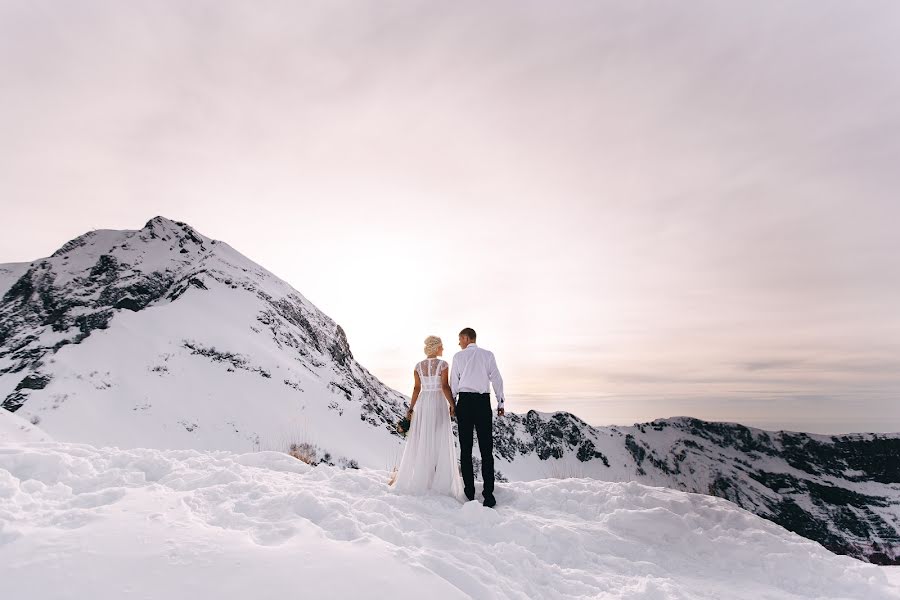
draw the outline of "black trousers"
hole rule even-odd
[[[481,467],[483,483],[483,495],[485,499],[493,497],[494,483],[494,471],[492,425],[492,412],[489,393],[482,394],[467,392],[459,392],[455,411],[457,420],[461,455],[460,459],[464,490],[467,496],[473,496],[475,491],[472,456],[473,438],[473,428],[477,435],[481,458]]]

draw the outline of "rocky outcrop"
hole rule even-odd
[[[543,461],[573,457],[591,466],[583,473],[603,479],[626,479],[721,497],[818,543],[834,552],[881,564],[900,564],[900,434],[862,434],[827,436],[782,431],[769,432],[731,423],[714,423],[686,417],[659,420],[630,427],[593,427],[568,413],[541,414],[531,411],[523,417],[514,414],[495,421],[495,456],[511,462],[518,456],[534,455]]]
[[[157,256],[161,253],[205,253],[210,242],[187,225],[156,216],[139,231],[93,231],[78,237],[65,244],[48,258],[34,262],[3,294],[0,300],[0,375],[38,368],[45,358],[67,344],[78,344],[96,330],[106,328],[117,310],[139,311],[165,298],[182,281],[203,287],[195,274],[179,277],[181,271],[191,272],[194,261],[169,261],[164,268],[148,270],[140,265],[151,255]],[[53,331],[53,343],[42,342],[36,333],[43,331]],[[159,244],[148,246],[147,240],[157,240]],[[92,252],[83,252],[90,245]],[[86,265],[84,259],[94,259]]]
[[[220,301],[228,302],[245,293],[256,297],[255,332],[268,330],[276,347],[311,374],[320,378],[330,364],[332,373],[323,385],[360,406],[360,420],[383,429],[389,436],[398,436],[393,424],[405,411],[403,396],[385,386],[354,360],[344,329],[291,288],[223,243],[205,237],[187,224],[157,216],[147,222],[142,229],[133,231],[93,230],[66,243],[50,257],[33,262],[0,295],[0,377],[18,375],[24,381],[2,400],[2,405],[13,412],[29,401],[29,382],[34,381],[42,365],[63,347],[81,343],[94,332],[108,328],[121,312],[139,312],[153,307],[180,301],[190,290],[203,294],[214,288],[230,292]],[[228,371],[243,370],[271,378],[271,371],[254,363],[254,358],[241,351],[240,346],[218,349],[199,340],[185,339],[178,343],[193,355],[228,364]],[[165,364],[150,368],[155,373],[169,373]]]

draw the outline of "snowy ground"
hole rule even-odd
[[[893,566],[889,567],[884,567],[884,572],[887,576],[889,581],[896,587],[900,590],[900,566]]]
[[[310,467],[282,453],[96,448],[87,445],[46,442],[6,442],[0,445],[0,572],[4,598],[53,599],[190,598],[414,598],[529,598],[755,599],[808,598],[900,599],[900,592],[888,583],[887,570],[831,554],[817,545],[720,499],[631,483],[615,483],[584,479],[544,480],[498,484],[496,510],[443,497],[401,496],[386,487],[387,471]]]
[[[48,442],[55,440],[39,427],[24,419],[8,411],[0,409],[0,445],[11,441],[22,442]]]

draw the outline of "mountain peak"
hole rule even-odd
[[[148,220],[144,227],[144,229],[159,225],[172,225],[170,226],[184,225],[183,222],[176,221],[160,215],[158,215]]]
[[[329,418],[352,422],[353,438],[368,447],[383,435],[398,438],[392,424],[403,414],[403,396],[378,381],[354,359],[344,330],[292,287],[228,245],[202,235],[185,223],[157,215],[138,230],[93,230],[67,243],[52,257],[0,270],[0,407],[14,413],[27,403],[30,416],[52,409],[49,427],[68,428],[64,414],[85,426],[77,406],[90,406],[95,437],[129,431],[122,424],[110,425],[95,396],[98,390],[116,388],[105,411],[116,414],[124,403],[133,402],[136,431],[170,431],[173,425],[183,428],[185,445],[195,444],[200,437],[213,448],[232,443],[244,447],[283,421],[270,416],[289,414],[298,423],[320,408]],[[151,404],[162,407],[174,401],[156,430],[147,424]],[[254,410],[247,410],[250,398],[266,398]],[[115,442],[132,444],[135,429]],[[183,376],[188,373],[204,373],[189,384]],[[339,455],[322,452],[325,461],[336,462]],[[104,376],[98,365],[112,365]],[[83,435],[86,429],[76,427],[74,435]],[[206,406],[211,393],[217,402]],[[324,398],[324,406],[313,404]]]
[[[211,242],[211,239],[199,233],[189,225],[183,222],[174,220],[161,216],[155,216],[147,222],[140,231],[148,235],[152,239],[158,238],[167,241],[171,239],[178,240],[182,246],[185,241],[191,242],[203,249],[204,244]]]

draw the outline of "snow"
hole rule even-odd
[[[33,394],[17,415],[39,416],[56,439],[105,446],[248,450],[263,449],[287,449],[291,442],[311,442],[339,457],[351,459],[370,455],[372,467],[383,468],[402,440],[359,419],[360,404],[328,390],[325,383],[336,376],[324,366],[321,374],[310,372],[290,355],[273,344],[269,332],[255,333],[247,327],[247,316],[258,312],[258,300],[249,294],[233,294],[227,300],[217,296],[221,290],[188,290],[182,300],[134,312],[122,311],[106,330],[98,331],[79,344],[62,347],[43,369],[54,377],[47,387]],[[231,365],[191,353],[184,343],[235,353],[247,360],[247,367],[227,370]],[[298,383],[301,392],[283,383],[287,380]],[[328,407],[332,400],[340,405],[340,412]],[[267,378],[254,369],[263,369],[272,375]],[[379,453],[370,453],[373,447],[381,448]]]
[[[0,444],[12,442],[32,442],[53,441],[53,438],[34,424],[5,410],[0,409]]]
[[[900,589],[900,566],[890,566],[886,567],[883,567],[884,574],[886,575],[888,579],[896,588]]]
[[[886,569],[837,555],[721,499],[638,484],[572,478],[496,484],[497,509],[483,508],[477,501],[462,504],[450,497],[401,495],[387,487],[388,471],[307,465],[283,453],[101,448],[83,444],[9,442],[0,444],[0,571],[5,597],[44,600],[51,598],[204,598],[290,597],[367,598],[510,598],[773,599],[900,598],[900,591],[889,583]]]
[[[337,325],[293,288],[223,242],[214,241],[171,220],[156,217],[140,230],[96,230],[69,242],[52,256],[32,263],[51,266],[56,288],[72,283],[59,294],[78,297],[80,302],[95,301],[102,285],[84,297],[84,283],[101,257],[108,254],[146,274],[167,271],[177,280],[197,276],[208,289],[189,288],[173,302],[167,296],[141,310],[116,309],[108,328],[94,330],[89,337],[46,354],[39,369],[50,381],[43,389],[28,390],[27,400],[17,413],[25,419],[40,418],[42,427],[57,440],[102,446],[250,450],[287,448],[292,442],[314,443],[336,463],[369,456],[369,467],[384,468],[402,451],[401,442],[382,422],[378,428],[361,418],[367,396],[355,388],[349,374],[368,381],[397,405],[396,414],[402,414],[403,395],[387,388],[355,363],[340,369],[327,347]],[[301,310],[323,347],[319,352],[303,340],[311,334],[273,314],[265,295]],[[75,327],[59,332],[43,325],[20,333],[31,337],[30,345],[46,348],[74,335]],[[11,394],[27,373],[14,370],[0,374],[0,400]],[[235,355],[246,363],[239,368],[192,351],[185,344]],[[26,271],[29,263],[0,265],[0,284]],[[11,367],[15,361],[9,356],[0,359],[0,369]],[[349,399],[334,383],[353,391]],[[273,330],[295,342],[289,346]]]

